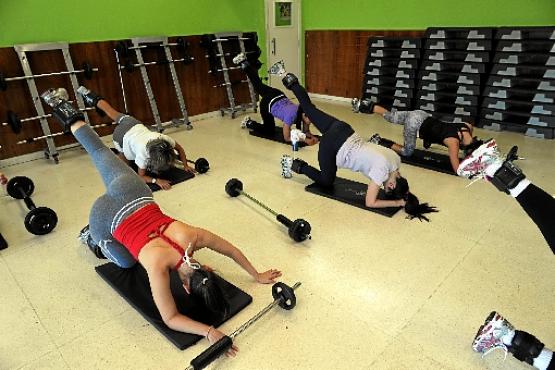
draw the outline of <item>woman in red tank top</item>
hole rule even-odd
[[[232,259],[259,283],[271,283],[281,276],[281,272],[274,269],[259,273],[240,250],[224,239],[204,229],[189,225],[164,215],[152,197],[152,192],[140,177],[106,147],[92,128],[82,120],[85,116],[67,101],[67,92],[62,89],[46,91],[42,96],[45,102],[54,108],[54,117],[60,121],[66,130],[70,130],[90,156],[106,187],[106,193],[100,196],[94,203],[89,214],[90,236],[106,257],[120,267],[125,268],[131,267],[138,261],[147,272],[153,298],[165,324],[173,330],[205,336],[212,345],[225,335],[215,328],[182,315],[177,309],[170,287],[170,270],[176,269],[182,281],[184,289],[189,293],[198,296],[213,313],[223,316],[227,315],[228,305],[216,281],[212,269],[201,265],[191,258],[196,251],[205,247]],[[232,346],[227,355],[234,355],[237,348]],[[99,99],[99,105],[104,100]]]

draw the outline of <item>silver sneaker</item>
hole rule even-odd
[[[241,122],[241,129],[243,129],[247,128],[247,123],[252,120],[251,119],[250,116],[246,116]]]
[[[352,108],[353,112],[358,113],[360,112],[360,106],[361,100],[358,98],[353,98],[351,101]]]
[[[49,89],[42,94],[41,95],[42,100],[47,104],[52,107],[54,107],[58,106],[61,102],[65,100],[69,100],[69,97],[66,89],[64,88],[58,88],[56,89]]]
[[[291,168],[293,160],[291,156],[287,155],[283,155],[281,159],[281,165],[282,171],[281,173],[282,177],[287,178],[291,178],[292,176]]]
[[[232,59],[232,60],[235,65],[239,65],[241,63],[246,60],[246,57],[244,53],[240,53]]]
[[[268,71],[269,74],[274,75],[282,76],[282,75],[286,74],[285,65],[283,60],[279,60],[281,61],[276,62],[272,65]]]

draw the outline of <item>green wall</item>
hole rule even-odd
[[[380,0],[302,0],[302,8],[303,26],[305,30],[334,29],[422,29],[432,26],[491,26],[514,25],[555,25],[555,0]]]
[[[207,33],[231,31],[257,31],[261,39],[259,45],[264,46],[264,2],[260,0],[165,0],[161,1],[151,0],[96,0],[92,1],[80,0],[0,0],[0,47],[12,46],[16,44],[52,41],[85,42],[121,39],[137,36],[176,35],[193,35]]]

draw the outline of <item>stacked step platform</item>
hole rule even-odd
[[[480,127],[498,131],[505,130],[520,132],[530,136],[548,139],[553,139],[555,135],[555,27],[526,27],[520,28],[504,27],[498,29],[496,34],[497,44],[494,56],[492,70],[483,93],[484,97],[482,104]]]
[[[413,38],[400,38],[370,37],[368,41],[368,52],[365,64],[362,98],[369,99],[375,103],[390,108],[405,110],[412,109],[415,90],[415,82],[418,65],[421,55],[421,40]]]
[[[425,34],[423,56],[418,75],[415,109],[420,109],[432,113],[435,117],[446,121],[475,123],[479,117],[480,95],[488,73],[492,47],[494,28],[434,28],[427,29]]]

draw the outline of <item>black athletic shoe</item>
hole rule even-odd
[[[302,168],[304,168],[304,166],[308,165],[307,162],[297,158],[298,159],[294,159],[291,165],[291,170],[296,173],[301,174],[302,172]]]
[[[62,125],[64,132],[70,132],[71,125],[77,121],[85,119],[84,114],[67,101],[68,97],[67,91],[63,88],[56,89],[50,89],[44,92],[41,96],[44,102],[53,108],[53,115]]]
[[[373,113],[375,103],[368,99],[361,99],[363,100],[359,100],[358,107],[358,111],[362,113],[366,113],[369,114]]]
[[[284,85],[287,89],[291,89],[294,85],[299,84],[298,79],[295,75],[291,73],[287,73],[283,78],[282,81]]]
[[[104,111],[97,107],[98,102],[103,98],[85,87],[86,86],[80,86],[77,90],[78,93],[82,96],[84,104],[88,107],[92,107],[96,108],[96,112],[101,116],[105,116],[106,114]]]

